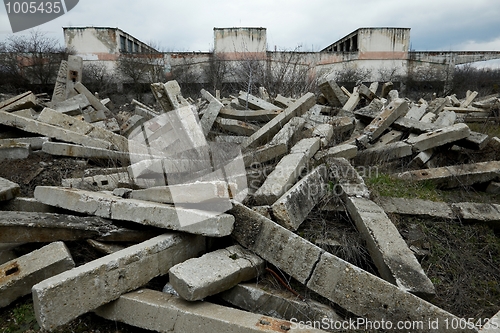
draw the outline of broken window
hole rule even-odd
[[[120,51],[123,52],[127,52],[126,47],[126,38],[124,36],[120,36]]]

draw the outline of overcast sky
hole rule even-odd
[[[80,0],[75,8],[59,18],[39,26],[38,29],[63,42],[62,26],[98,26],[117,27],[145,42],[153,41],[166,51],[209,51],[213,46],[213,27],[267,27],[268,49],[294,49],[301,44],[301,51],[318,51],[360,27],[411,27],[411,49],[419,51],[500,50],[500,2],[496,0],[420,0],[416,1],[390,0],[358,0],[354,1],[320,0],[169,0],[158,1],[148,0],[135,1],[113,0]],[[0,41],[12,33],[6,13],[6,7],[0,6]]]

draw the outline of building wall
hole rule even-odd
[[[233,57],[238,58],[238,55],[243,54],[260,56],[265,55],[267,48],[267,36],[265,28],[214,28],[214,54],[226,54],[226,57]]]

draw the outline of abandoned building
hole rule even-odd
[[[342,70],[343,68],[362,69],[370,72],[369,81],[386,81],[391,79],[417,73],[422,70],[431,70],[438,79],[444,81],[450,80],[455,65],[500,58],[500,51],[464,52],[460,51],[442,52],[423,52],[410,50],[410,28],[381,27],[377,28],[360,28],[318,52],[268,51],[266,28],[232,27],[234,28],[214,28],[214,48],[212,52],[163,52],[163,65],[167,77],[172,68],[189,63],[199,74],[197,79],[204,83],[208,81],[203,72],[203,68],[207,66],[214,57],[228,61],[240,61],[244,59],[253,59],[265,61],[269,64],[280,62],[284,54],[294,52],[300,59],[300,65],[308,68],[310,75],[318,77],[324,74]],[[122,53],[158,52],[137,39],[117,28],[95,27],[63,27],[66,46],[72,49],[87,62],[105,62],[111,70],[114,63]]]

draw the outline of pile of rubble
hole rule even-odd
[[[387,198],[379,205],[370,199],[370,192],[354,166],[409,162],[393,177],[417,181],[432,180],[442,189],[487,182],[487,191],[500,191],[500,161],[442,166],[438,157],[445,151],[500,149],[500,139],[471,131],[464,122],[474,117],[494,117],[500,101],[496,95],[475,102],[475,91],[462,101],[453,96],[415,103],[399,97],[389,84],[358,85],[352,93],[327,77],[320,83],[321,96],[308,93],[295,100],[278,95],[273,102],[262,88],[259,97],[241,91],[238,96],[222,99],[202,89],[202,100],[185,99],[176,81],[150,85],[157,102],[157,110],[134,100],[135,114],[114,116],[107,106],[110,100],[100,100],[81,84],[82,60],[71,55],[61,66],[51,102],[42,101],[30,92],[0,102],[0,124],[16,135],[0,140],[0,159],[21,160],[39,153],[107,163],[110,167],[98,169],[91,177],[66,178],[57,186],[36,186],[33,198],[19,197],[20,185],[0,178],[0,200],[4,201],[0,243],[50,243],[17,259],[7,250],[2,252],[0,271],[0,304],[3,308],[21,296],[32,293],[37,321],[42,328],[52,330],[88,312],[134,326],[165,332],[232,331],[314,332],[329,328],[349,329],[352,317],[373,323],[422,322],[413,332],[475,332],[477,327],[449,325],[462,320],[427,301],[435,294],[435,287],[386,213],[428,215],[499,224],[500,205],[464,203],[450,204]],[[333,255],[295,233],[317,204],[326,198],[339,199],[365,241],[379,275],[378,277]],[[352,316],[348,319],[337,314],[331,307],[296,294],[292,297],[246,282],[268,273],[282,280],[271,267],[275,267]],[[77,267],[63,241],[83,240],[109,254]],[[143,288],[152,278],[169,274],[164,292]],[[216,295],[233,307],[207,302],[205,298]],[[490,323],[500,322],[499,312]],[[305,324],[327,324],[313,328]]]

